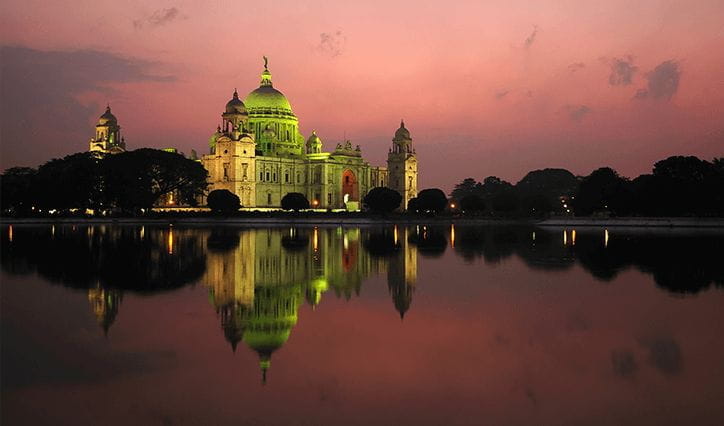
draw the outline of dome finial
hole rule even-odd
[[[401,119],[401,122],[400,127],[403,128],[405,127],[404,123],[404,119]]]
[[[233,94],[233,98],[238,99],[238,95],[237,88],[235,88]]]
[[[271,80],[272,76],[268,68],[268,58],[265,56],[263,56],[264,60],[264,70],[261,75],[261,86],[265,86],[272,87],[272,82]]]

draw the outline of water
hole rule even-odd
[[[720,231],[561,229],[447,226],[246,228],[237,227],[19,225],[2,227],[2,424],[319,425],[325,424],[366,425],[560,425],[721,424],[724,420],[724,343],[721,337],[724,318],[724,234]]]

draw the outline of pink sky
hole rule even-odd
[[[235,86],[244,94],[258,87],[263,55],[267,55],[275,86],[288,96],[305,135],[315,128],[329,150],[345,136],[361,146],[371,164],[383,164],[391,138],[402,117],[411,131],[421,164],[421,188],[435,186],[448,189],[467,176],[481,179],[492,174],[516,183],[528,170],[561,166],[581,175],[601,166],[612,166],[627,177],[650,171],[653,162],[671,155],[695,155],[707,159],[724,154],[724,1],[554,1],[426,2],[412,1],[320,2],[316,1],[222,2],[213,5],[195,1],[85,1],[61,2],[5,0],[0,15],[0,38],[5,48],[2,59],[2,167],[39,164],[51,158],[85,150],[95,122],[108,101],[118,117],[129,148],[174,146],[187,153],[192,149],[202,153]],[[616,60],[628,70],[610,81]],[[93,51],[85,62],[76,59],[77,51]],[[648,96],[635,97],[643,89]]]

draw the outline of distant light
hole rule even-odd
[[[453,209],[457,208],[456,207],[455,203],[451,203],[450,207]]]

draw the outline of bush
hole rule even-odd
[[[288,193],[283,197],[281,201],[281,205],[282,209],[287,210],[292,210],[296,211],[308,209],[310,208],[310,204],[308,200],[305,195],[299,193],[293,192],[295,193]]]
[[[368,193],[364,198],[363,203],[371,211],[379,213],[388,213],[393,211],[399,207],[402,201],[402,196],[396,191],[389,188],[381,187],[376,187],[369,191]]]
[[[415,196],[408,201],[407,207],[407,211],[411,213],[415,213],[419,212],[418,200]]]
[[[425,189],[420,192],[417,197],[417,206],[419,210],[426,211],[431,211],[435,213],[438,213],[446,209],[448,202],[447,198],[442,190],[435,188]]]
[[[214,212],[227,214],[237,212],[241,206],[239,197],[228,190],[214,190],[210,192],[207,198],[207,206]]]

